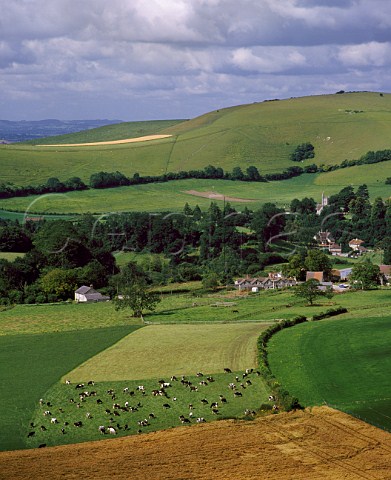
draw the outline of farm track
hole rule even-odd
[[[55,479],[82,478],[157,479],[196,479],[213,480],[228,479],[309,480],[331,479],[336,480],[376,479],[391,479],[391,435],[341,412],[325,407],[317,407],[310,410],[272,415],[249,422],[243,421],[222,421],[189,427],[180,427],[170,430],[117,439],[51,448],[0,453],[0,464],[5,465],[0,471],[0,478],[10,480],[46,478]]]

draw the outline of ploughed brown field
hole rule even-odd
[[[307,411],[277,414],[249,421],[227,420],[135,436],[67,446],[0,453],[0,479],[47,479],[90,478],[149,479],[202,479],[209,480],[232,479],[282,480],[355,479],[391,479],[391,435],[345,414],[326,407],[317,407]]]

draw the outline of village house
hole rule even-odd
[[[361,245],[365,242],[363,240],[356,238],[349,241],[349,248],[355,252],[362,253],[367,250],[366,248]]]
[[[336,256],[341,256],[342,254],[342,248],[340,244],[337,244],[329,231],[324,231],[320,230],[314,237],[314,238],[318,245],[320,247],[328,250],[331,255]]]
[[[382,284],[390,284],[391,280],[391,265],[379,265],[380,271],[380,280]]]
[[[110,297],[102,295],[101,293],[97,291],[91,286],[82,286],[75,291],[75,301],[78,302],[99,302],[106,301],[110,300]]]
[[[243,291],[243,290],[256,292],[262,289],[278,289],[285,288],[293,286],[297,284],[296,280],[292,278],[287,278],[278,273],[269,273],[268,277],[249,277],[241,278],[235,281],[235,286],[238,290]]]

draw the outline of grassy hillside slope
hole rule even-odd
[[[172,124],[168,127],[162,122],[138,122],[134,125],[122,124],[102,128],[93,138],[91,131],[64,138],[64,143],[69,143],[71,137],[76,142],[135,137],[150,133],[172,134],[172,138],[132,144],[83,147],[47,147],[17,144],[0,146],[1,180],[12,182],[17,185],[38,184],[55,175],[61,180],[77,175],[87,182],[92,173],[102,170],[111,171],[119,170],[129,176],[137,172],[143,175],[158,175],[165,172],[201,168],[209,164],[220,166],[227,170],[239,165],[244,169],[250,165],[255,165],[261,173],[280,171],[295,164],[289,160],[289,155],[299,143],[310,142],[315,146],[316,158],[302,163],[335,164],[347,159],[355,159],[370,150],[380,150],[390,148],[391,114],[391,95],[375,93],[351,93],[297,98],[237,106],[214,111],[188,121]],[[345,177],[350,178],[350,174],[345,170]]]

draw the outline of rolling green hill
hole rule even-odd
[[[391,94],[361,92],[296,98],[243,105],[217,110],[188,121],[162,121],[125,123],[49,139],[46,143],[77,143],[116,140],[154,134],[171,134],[169,138],[127,144],[88,146],[48,146],[25,144],[0,145],[1,181],[14,183],[19,186],[44,184],[49,177],[56,176],[62,181],[72,176],[77,176],[87,183],[91,174],[101,171],[119,171],[130,177],[137,171],[140,175],[160,175],[169,171],[201,169],[208,165],[221,166],[226,172],[239,165],[244,170],[254,164],[261,174],[280,172],[288,167],[296,165],[304,166],[312,163],[328,165],[340,164],[344,159],[357,159],[368,151],[391,149]],[[305,175],[306,179],[301,178],[281,183],[239,185],[232,181],[219,182],[219,193],[230,195],[241,189],[240,197],[251,198],[263,202],[264,197],[281,197],[280,204],[299,196],[311,195],[318,198],[323,190],[333,194],[345,185],[367,183],[372,196],[388,197],[390,188],[383,183],[391,173],[391,161],[382,164],[348,168],[319,175]],[[190,187],[174,182],[127,188],[121,191],[124,202],[120,201],[121,209],[116,205],[106,206],[107,192],[76,192],[72,198],[90,211],[99,212],[114,208],[122,210],[147,209],[178,208],[179,194],[181,207],[187,196],[180,192],[191,189],[212,190],[211,185],[202,181],[189,181]],[[297,145],[309,141],[315,146],[315,158],[299,163],[292,162],[289,157]],[[26,199],[12,199],[0,204],[0,208],[23,209],[26,205]],[[155,204],[144,197],[151,191],[162,200]],[[74,212],[73,208],[56,208],[51,211]],[[43,211],[37,207],[30,211]]]

